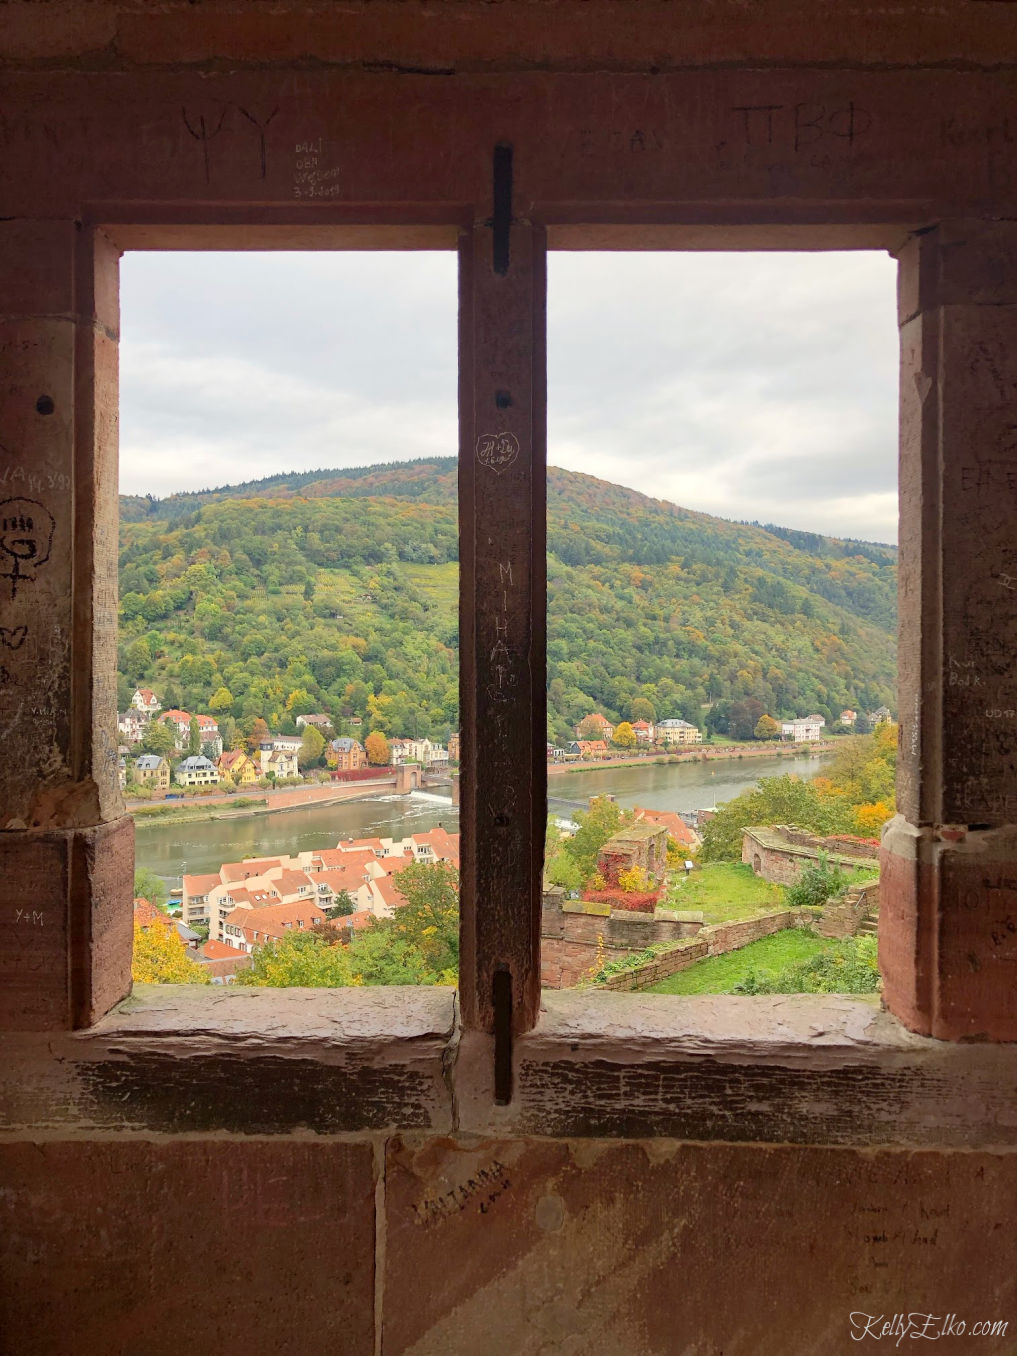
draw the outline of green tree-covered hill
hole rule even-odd
[[[218,712],[244,723],[262,715],[275,728],[305,710],[353,715],[389,733],[443,736],[458,725],[456,465],[448,459],[291,475],[158,500],[125,496],[121,502],[121,705],[138,682],[155,688],[165,703]],[[743,702],[778,716],[819,712],[832,721],[845,705],[861,710],[893,704],[896,556],[893,548],[716,519],[581,474],[552,469],[549,479],[549,732],[560,738],[590,709],[625,718],[638,698],[650,704],[657,718],[681,715],[724,732]]]

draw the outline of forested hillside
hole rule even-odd
[[[121,710],[138,682],[156,688],[165,705],[213,711],[244,724],[261,715],[276,729],[304,710],[354,715],[389,733],[444,736],[458,725],[456,468],[451,459],[292,475],[158,501],[128,496],[121,501]],[[636,699],[648,700],[656,717],[681,716],[723,732],[745,702],[779,716],[819,712],[832,721],[845,705],[862,711],[893,702],[896,554],[891,548],[714,519],[577,473],[551,470],[549,481],[549,691],[552,735],[562,737],[590,709],[627,718]]]

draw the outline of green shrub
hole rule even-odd
[[[821,853],[817,862],[806,867],[796,883],[787,889],[786,902],[789,908],[799,908],[822,905],[830,899],[840,897],[846,892],[849,882],[848,877],[836,867],[830,865],[825,854]]]
[[[731,992],[746,995],[805,993],[877,993],[881,986],[877,955],[876,937],[862,936],[847,939],[829,950],[786,966],[775,973],[764,970],[752,970],[732,988]]]

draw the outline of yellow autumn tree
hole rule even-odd
[[[619,747],[630,749],[635,747],[637,743],[637,737],[630,722],[621,722],[616,728],[614,733],[612,742]]]
[[[365,738],[364,747],[370,766],[386,766],[390,760],[390,746],[384,734],[379,731],[373,731]]]
[[[204,968],[187,955],[175,927],[156,923],[144,928],[136,921],[134,925],[134,944],[132,966],[132,979],[139,983],[189,983],[208,984],[212,981]]]

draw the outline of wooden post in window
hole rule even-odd
[[[461,1006],[464,1026],[489,1032],[525,1031],[534,1025],[540,1000],[539,941],[542,869],[546,819],[546,526],[545,241],[540,227],[496,222],[475,227],[462,241],[460,284],[460,483],[461,569],[460,606],[462,752]]]

